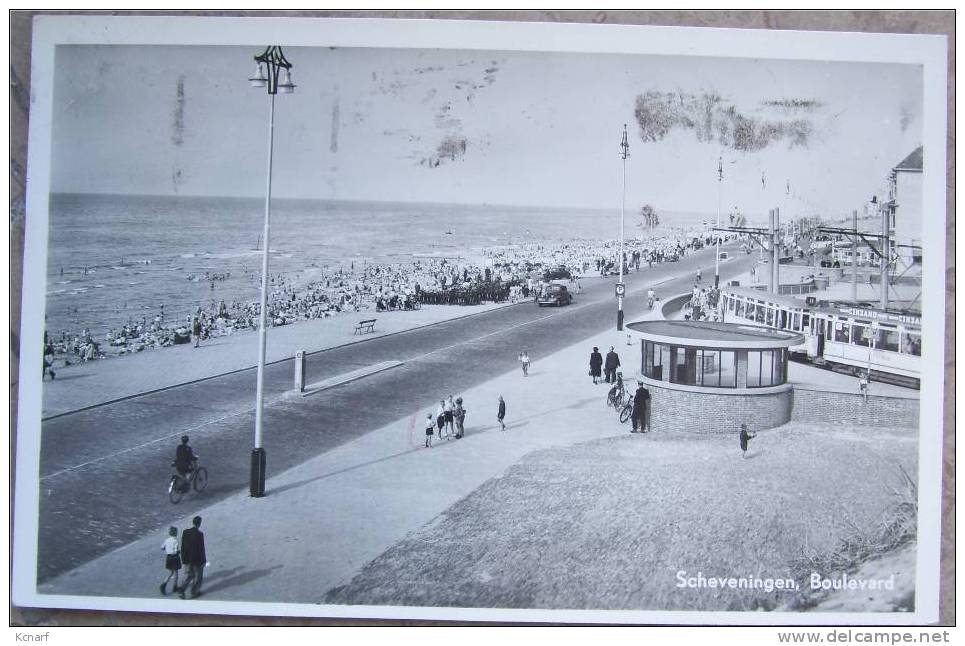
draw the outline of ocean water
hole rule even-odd
[[[259,199],[57,194],[51,196],[50,208],[46,304],[47,330],[53,334],[90,328],[97,335],[132,320],[152,319],[164,304],[165,317],[184,317],[195,308],[232,300],[251,301],[259,297],[264,200]],[[419,256],[474,257],[482,248],[524,242],[616,238],[619,228],[619,209],[608,210],[369,202],[345,202],[273,199],[269,273],[303,281],[354,263],[406,263]],[[665,214],[662,223],[684,228],[699,227],[709,216],[697,213]],[[628,209],[627,236],[633,235],[634,216]],[[205,273],[228,276],[215,282],[202,279]]]

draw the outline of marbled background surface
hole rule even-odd
[[[940,34],[949,35],[948,116],[947,154],[946,331],[942,555],[940,616],[942,625],[955,624],[955,457],[954,453],[955,385],[954,362],[955,332],[955,217],[954,203],[955,83],[955,11],[900,11],[636,10],[502,10],[308,11],[281,12],[231,11],[150,12],[156,14],[210,16],[372,17],[434,19],[493,20],[748,28],[758,29]],[[31,18],[38,13],[67,14],[80,12],[11,11],[10,16],[10,298],[11,351],[10,355],[11,455],[15,450],[15,429],[18,375],[21,286],[25,219],[24,201],[29,105]],[[51,610],[11,607],[10,625],[41,626],[116,625],[414,625],[446,622],[270,618]],[[147,12],[90,12],[112,15],[134,15]],[[13,471],[11,467],[11,502],[13,491]]]

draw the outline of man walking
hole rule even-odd
[[[500,395],[498,399],[499,405],[498,403],[497,420],[501,427],[502,432],[506,430],[506,426],[504,422],[506,411],[506,406],[503,397]]]
[[[634,401],[632,415],[632,424],[633,428],[631,432],[638,432],[642,433],[649,430],[648,419],[648,409],[650,397],[649,391],[644,387],[643,383],[638,383],[637,389],[634,395]]]
[[[182,532],[181,545],[181,557],[183,565],[187,567],[187,572],[184,584],[179,590],[180,599],[185,599],[185,592],[190,584],[192,599],[202,595],[201,590],[203,578],[203,571],[207,564],[204,540],[204,535],[200,530],[202,520],[201,516],[195,516],[192,521],[192,527],[186,529]]]
[[[605,379],[606,383],[611,383],[615,382],[617,368],[621,365],[618,354],[614,350],[613,346],[611,346],[609,351],[606,356],[604,365]]]

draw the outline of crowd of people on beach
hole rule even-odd
[[[343,313],[407,311],[426,305],[476,305],[487,302],[518,301],[537,297],[552,280],[574,281],[579,292],[581,277],[617,274],[617,240],[570,240],[553,243],[534,242],[486,249],[475,259],[420,257],[406,263],[390,264],[350,262],[337,268],[312,268],[300,282],[284,274],[270,275],[267,316],[270,327],[287,325],[300,321],[327,318]],[[195,342],[257,328],[260,320],[260,301],[223,300],[174,313],[159,303],[152,317],[130,318],[126,323],[97,335],[87,326],[80,332],[64,330],[51,334],[44,343],[45,369],[59,358],[66,365]],[[714,241],[710,236],[679,231],[626,239],[623,258],[625,272],[676,260]],[[230,273],[209,273],[204,279],[213,283],[230,279]],[[245,271],[244,277],[255,283],[260,279],[256,271]]]
[[[619,274],[618,258],[619,240],[568,240],[557,243],[534,242],[516,245],[495,247],[486,251],[486,255],[497,273],[503,281],[524,279],[540,269],[553,268],[568,277],[599,275],[603,276]],[[707,232],[699,233],[679,230],[658,235],[631,237],[624,241],[624,273],[638,271],[644,266],[651,267],[655,264],[678,261],[686,255],[715,243],[716,238]],[[727,234],[720,238],[726,241],[735,235]]]

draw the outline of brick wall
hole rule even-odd
[[[791,420],[805,422],[836,423],[882,427],[918,428],[919,422],[919,400],[915,398],[892,397],[871,395],[866,399],[859,393],[828,392],[812,388],[794,386]]]
[[[774,393],[747,393],[723,395],[701,392],[690,392],[666,388],[646,383],[651,395],[650,428],[655,431],[668,430],[681,430],[691,432],[714,434],[738,433],[741,423],[746,423],[751,431],[764,430],[787,423],[791,418],[792,394],[790,390]]]

